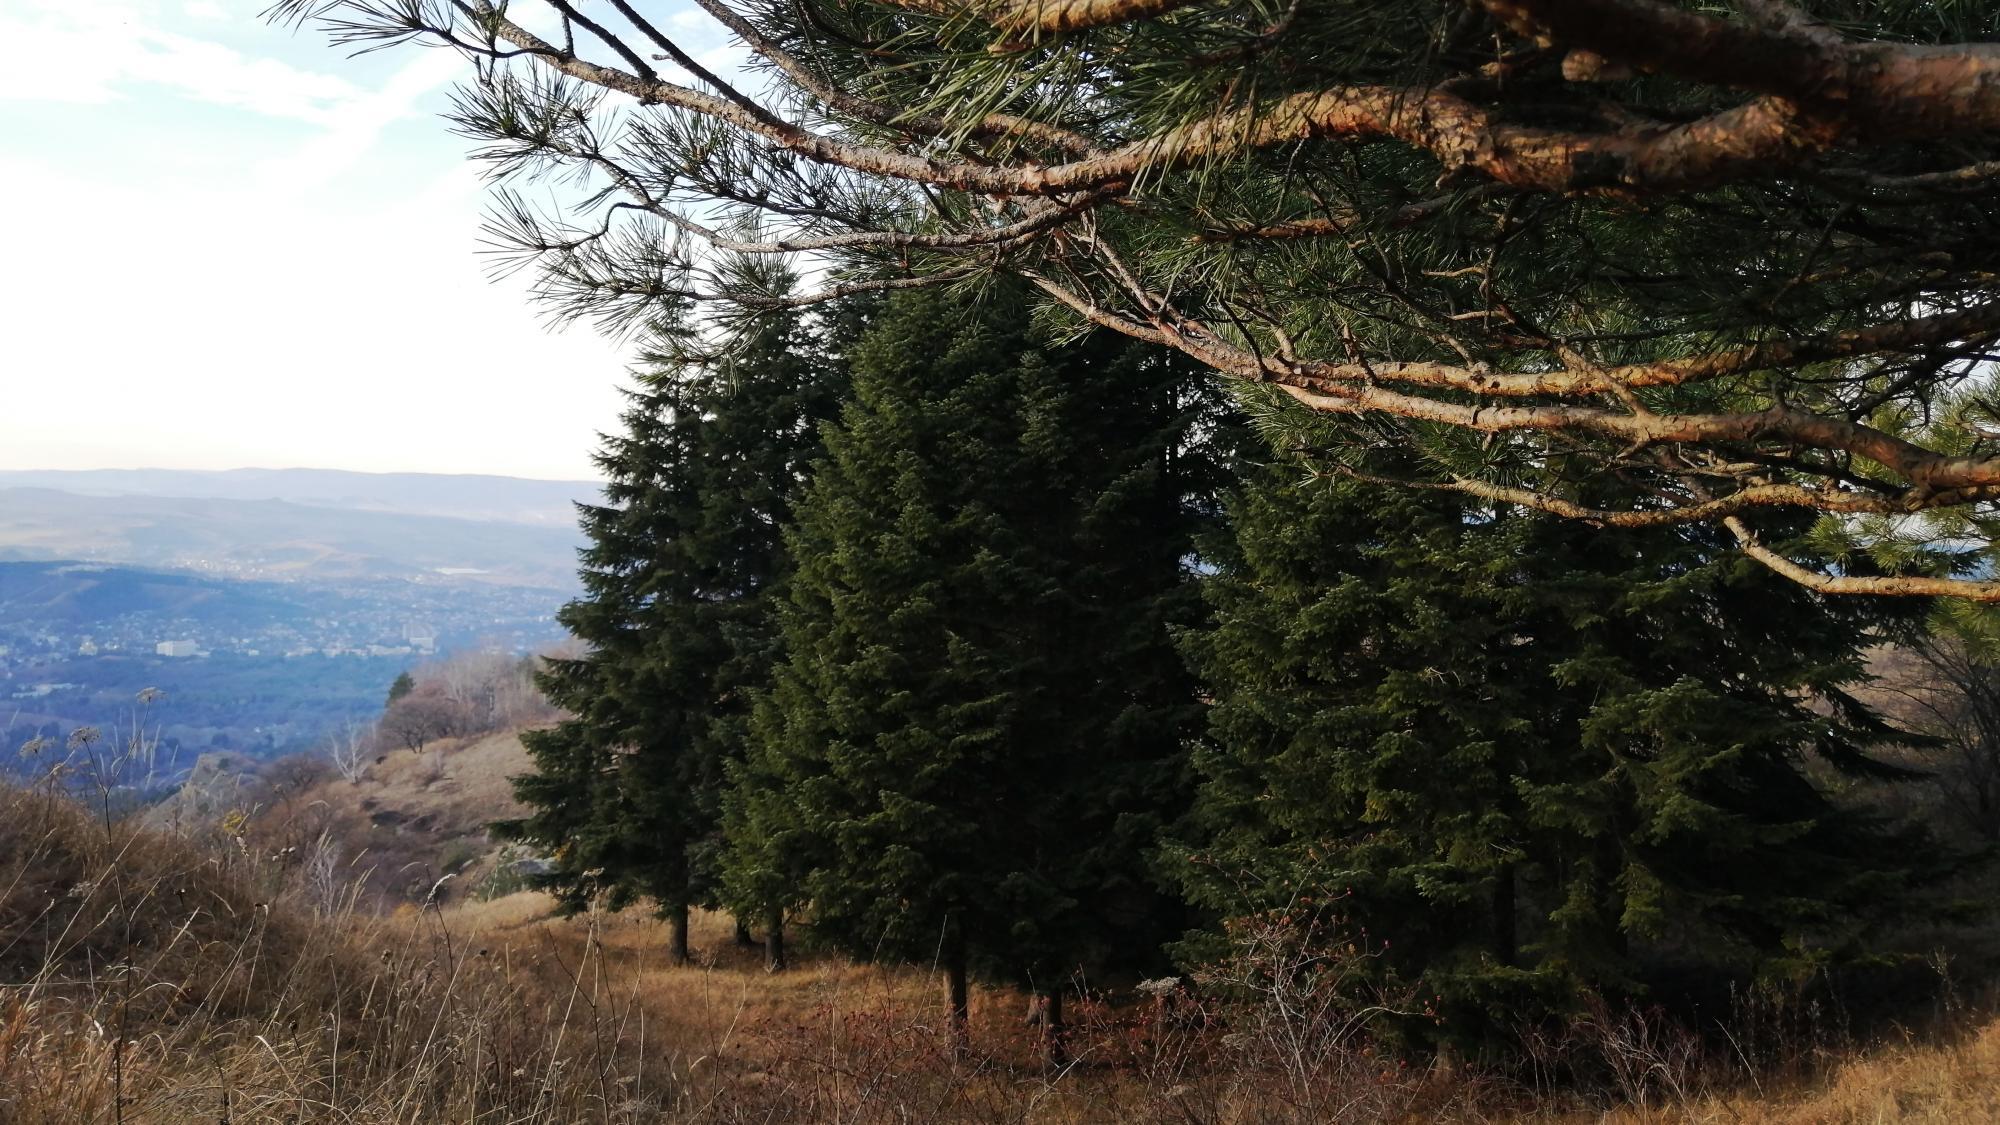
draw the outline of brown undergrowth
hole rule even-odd
[[[720,916],[697,918],[694,966],[670,966],[663,925],[637,914],[552,917],[547,899],[531,894],[414,907],[380,917],[303,884],[300,869],[223,835],[203,841],[107,822],[48,792],[0,791],[0,1120],[12,1125],[209,1122],[700,1122],[1231,1122],[1770,1121],[1815,1123],[2000,1121],[2000,1025],[1942,1043],[1885,1046],[1784,1081],[1750,1074],[1631,1014],[1600,1013],[1557,1046],[1569,1059],[1587,1054],[1609,1078],[1594,1094],[1513,1076],[1407,1067],[1374,1052],[1360,1017],[1282,959],[1251,962],[1252,1000],[1216,1008],[1163,988],[1153,1000],[1072,1003],[1067,1064],[1049,1066],[1021,995],[996,988],[975,993],[971,1050],[958,1051],[943,1028],[935,973],[809,957],[772,976]]]

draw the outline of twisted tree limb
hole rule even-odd
[[[1314,53],[1309,7],[1257,28],[1237,5],[1176,0],[871,0],[858,0],[856,27],[893,27],[883,44],[821,22],[789,40],[781,4],[754,19],[727,0],[695,0],[786,84],[774,95],[708,71],[634,2],[612,0],[633,38],[569,0],[547,0],[606,60],[537,37],[490,0],[384,6],[361,0],[279,0],[294,15],[336,6],[383,21],[380,38],[431,37],[500,68],[526,66],[631,98],[669,167],[628,167],[586,126],[575,143],[532,115],[494,122],[516,154],[595,168],[623,198],[595,222],[538,234],[524,211],[516,244],[562,286],[623,300],[693,294],[682,243],[732,254],[837,254],[860,267],[789,305],[1012,270],[1091,323],[1179,350],[1233,377],[1275,385],[1313,410],[1506,438],[1519,466],[1699,450],[1762,472],[1725,475],[1720,496],[1678,486],[1621,513],[1574,503],[1553,490],[1458,478],[1436,485],[1615,527],[1734,519],[1746,553],[1794,578],[1743,519],[1773,507],[1883,517],[1994,503],[2000,494],[2000,436],[1928,429],[2000,335],[2000,234],[1969,218],[2000,185],[2000,46],[1866,41],[1815,23],[1779,0],[1739,0],[1737,18],[1651,0],[1471,0],[1402,70],[1375,56],[1346,70]],[[1729,310],[1712,316],[1648,302],[1646,272],[1578,282],[1556,309],[1507,273],[1501,254],[1524,214],[1557,211],[1617,224],[1688,199],[1679,222],[1731,210],[1739,232],[1773,208],[1795,224],[1802,253],[1738,268],[1746,293],[1706,292]],[[1187,67],[1265,67],[1283,80],[1228,86],[1181,118],[1119,112],[1096,67],[1129,48],[1149,50],[1188,27]],[[1042,98],[1025,68],[1013,93],[944,111],[910,67],[959,65],[966,28],[992,27],[997,46],[1036,61],[1069,50],[1093,60],[1067,96]],[[1313,184],[1352,154],[1400,149],[1428,155],[1396,182],[1328,194]],[[671,255],[624,239],[612,222],[636,211],[660,220]],[[1977,238],[1956,244],[1892,209],[1934,205]],[[1451,243],[1436,266],[1388,260],[1434,231]],[[685,201],[706,196],[752,213],[742,235]],[[1821,575],[1826,592],[1886,592],[1904,579]],[[1204,195],[1212,179],[1263,177],[1268,193]],[[1985,597],[1956,581],[1914,576],[1906,592]],[[1626,305],[1601,332],[1589,302],[1606,292]],[[1619,84],[1642,73],[1674,96],[1642,99]],[[640,46],[692,75],[685,85],[655,71]],[[1307,270],[1267,289],[1260,262]],[[832,40],[849,57],[824,67],[809,52]],[[616,276],[618,254],[634,257],[632,277]],[[710,164],[711,142],[733,154]]]

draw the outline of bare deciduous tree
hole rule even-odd
[[[371,757],[376,735],[375,725],[350,717],[328,735],[324,748],[326,757],[341,778],[351,784],[358,782],[365,773]]]
[[[457,653],[444,660],[418,670],[417,679],[427,684],[435,684],[447,699],[461,709],[465,722],[464,734],[511,727],[546,717],[549,709],[533,683],[534,661],[494,647],[483,647]]]
[[[467,716],[463,708],[449,698],[436,683],[425,683],[387,707],[377,727],[381,736],[413,752],[420,752],[432,741],[465,733],[468,725]]]
[[[2000,664],[1960,637],[1947,631],[1911,641],[1883,671],[1878,687],[1890,695],[1895,709],[1909,726],[1938,740],[1932,767],[1938,792],[1946,805],[1971,833],[1988,842],[2000,841]]]

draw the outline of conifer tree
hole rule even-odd
[[[1732,557],[1726,534],[1702,526],[1611,533],[1450,493],[1393,489],[1347,477],[1314,476],[1308,464],[1285,456],[1247,478],[1233,503],[1235,550],[1209,585],[1215,624],[1187,644],[1213,695],[1209,741],[1197,754],[1202,781],[1183,870],[1191,897],[1222,914],[1338,918],[1373,956],[1372,987],[1416,987],[1441,1000],[1442,1025],[1401,1028],[1439,1042],[1472,1047],[1591,995],[1639,996],[1670,960],[1738,978],[1798,979],[1835,958],[1866,923],[1889,915],[1936,852],[1831,796],[1825,775],[1897,776],[1868,753],[1896,735],[1846,691],[1862,677],[1862,653],[1891,611],[1878,602],[1820,598]]]
[[[749,321],[718,351],[684,328],[660,332],[623,417],[624,433],[607,437],[598,461],[607,478],[606,504],[582,507],[585,596],[565,606],[559,618],[590,650],[578,658],[550,660],[540,678],[542,689],[571,716],[551,729],[524,736],[536,769],[515,782],[530,815],[499,826],[504,834],[554,848],[558,867],[545,881],[569,908],[580,907],[602,891],[613,908],[648,898],[672,924],[673,957],[687,959],[687,910],[715,901],[721,792],[727,760],[742,753],[751,693],[767,679],[777,649],[772,599],[790,567],[779,533],[805,462],[818,450],[817,426],[837,402],[838,374],[814,325],[797,312],[778,312]]]
[[[706,269],[707,251],[838,254],[820,298],[1013,273],[1088,322],[1182,352],[1246,384],[1278,384],[1315,412],[1365,420],[1378,443],[1435,455],[1413,487],[1445,487],[1609,526],[1717,520],[1749,556],[1820,592],[2000,599],[2000,414],[1986,388],[2000,325],[2000,59],[1996,0],[1864,4],[1832,0],[1231,0],[702,0],[700,7],[745,53],[754,84],[689,67],[704,40],[662,1],[620,0],[592,17],[568,0],[277,0],[272,11],[362,48],[419,43],[460,51],[472,77],[447,116],[501,183],[558,174],[591,185],[552,208],[496,188],[492,242],[539,277],[538,296],[554,314],[624,324],[691,293],[721,301],[763,300]],[[1818,548],[1795,558],[1771,546],[1800,512],[1824,514]],[[1613,473],[1644,488],[1598,489]]]
[[[1194,688],[1167,635],[1199,609],[1186,559],[1200,514],[1188,498],[1207,487],[1205,453],[1190,448],[1190,427],[1214,407],[1184,363],[1103,335],[1056,346],[1029,329],[1020,290],[1000,287],[976,302],[927,292],[893,298],[854,353],[852,402],[826,436],[827,453],[807,486],[790,543],[798,568],[784,616],[786,657],[756,716],[758,744],[731,793],[731,882],[738,896],[804,905],[815,936],[853,954],[941,964],[950,979],[950,1020],[963,1032],[970,975],[1015,981],[1043,993],[1050,1044],[1060,1049],[1061,987],[1072,974],[1154,951],[1173,912],[1150,878],[1145,857],[1160,824],[1183,803],[1184,738],[1193,715]]]

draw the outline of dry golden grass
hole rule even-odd
[[[0,1120],[12,1125],[68,1125],[80,1122],[359,1122],[636,1120],[665,1103],[636,1044],[620,1033],[630,1010],[554,986],[548,971],[465,950],[429,915],[378,921],[297,900],[289,883],[295,869],[265,861],[250,847],[205,848],[193,841],[96,823],[77,807],[56,797],[0,789]]]
[[[522,893],[484,903],[463,903],[444,912],[441,920],[478,947],[565,965],[589,964],[645,1018],[644,1036],[658,1044],[689,1115],[727,1120],[762,1118],[759,1105],[792,1120],[802,1101],[834,1120],[910,1119],[921,1096],[925,1120],[1021,1120],[1020,1110],[1033,1104],[1037,1121],[1110,1121],[1137,1088],[1120,1090],[1103,1081],[1067,1083],[1044,1070],[1025,1020],[1025,997],[1006,989],[975,988],[972,1000],[972,1037],[980,1053],[968,1060],[954,1057],[943,1026],[943,976],[920,968],[874,966],[796,952],[787,971],[766,973],[760,947],[738,946],[731,919],[698,911],[690,921],[691,966],[670,965],[666,925],[639,913],[556,918],[545,895]],[[887,1096],[871,1108],[870,1086]]]
[[[670,966],[664,925],[638,914],[556,917],[539,894],[413,907],[378,917],[303,891],[299,868],[227,838],[206,842],[106,824],[61,798],[0,789],[0,1121],[10,1125],[192,1121],[393,1123],[894,1122],[1605,1122],[1639,1125],[1676,1121],[1819,1123],[2000,1121],[2000,1024],[1952,1044],[1894,1046],[1852,1057],[1815,1082],[1761,1091],[1753,1078],[1638,1056],[1641,1070],[1659,1064],[1667,1081],[1641,1083],[1622,1105],[1593,1108],[1577,1094],[1536,1100],[1518,1085],[1466,1074],[1418,1073],[1375,1060],[1353,1030],[1283,996],[1266,1009],[1230,1011],[1226,1028],[1153,1019],[1154,1011],[1076,1004],[1072,1066],[1046,1067],[1021,996],[1000,988],[975,992],[972,1051],[958,1054],[942,1028],[938,975],[805,955],[786,974],[765,974],[759,951],[737,946],[727,918],[697,915],[694,966]],[[379,800],[401,782],[392,771],[371,791]]]
[[[1663,1125],[1668,1122],[1708,1123],[1757,1122],[1772,1125],[1875,1125],[1894,1122],[1909,1125],[1981,1125],[2000,1121],[2000,1023],[1989,1023],[1956,1043],[1883,1046],[1839,1063],[1828,1077],[1800,1088],[1764,1093],[1748,1081],[1732,1095],[1712,1095],[1647,1111],[1627,1106],[1597,1118],[1609,1125]]]
[[[2000,1023],[1990,1024],[1957,1045],[1890,1048],[1843,1066],[1826,1086],[1787,1110],[1780,1120],[1795,1125],[1853,1125],[1883,1121],[1938,1123],[2000,1122]]]
[[[784,975],[768,976],[722,918],[698,919],[698,966],[668,967],[663,927],[638,915],[551,918],[546,900],[532,894],[372,917],[299,893],[297,868],[227,838],[218,845],[95,822],[75,804],[45,795],[0,790],[0,1122],[42,1125],[88,1122],[344,1122],[933,1121],[1318,1120],[1258,1111],[1265,1095],[1227,1070],[1208,1067],[1202,1030],[1146,1038],[1082,1005],[1075,1066],[1052,1072],[1041,1063],[1021,998],[999,989],[975,995],[974,1051],[961,1056],[940,1025],[939,984],[934,974],[806,957]],[[1370,1104],[1399,1110],[1345,1120],[1442,1119],[1410,1107],[1452,1103],[1454,1091],[1370,1079]]]
[[[1418,1074],[1354,1053],[1316,1076],[1287,1075],[1285,1050],[1323,1051],[1336,1040],[1313,1041],[1318,1028],[1285,1040],[1256,1038],[1248,1020],[1232,1027],[1229,1048],[1219,1026],[1159,1022],[1151,1005],[1115,1011],[1092,1002],[1071,1003],[1068,1065],[1050,1068],[1023,994],[1003,987],[973,989],[969,1052],[956,1052],[943,1025],[943,974],[921,967],[864,966],[835,956],[797,956],[781,975],[764,972],[760,950],[737,945],[729,918],[698,912],[691,921],[692,966],[669,965],[665,925],[639,914],[554,917],[544,896],[526,893],[444,910],[441,920],[472,946],[547,963],[595,965],[607,987],[643,1015],[647,1041],[660,1043],[685,1119],[701,1121],[862,1121],[1115,1123],[1170,1120],[1193,1122],[1493,1121],[1483,1107],[1514,1095],[1471,1079]]]

